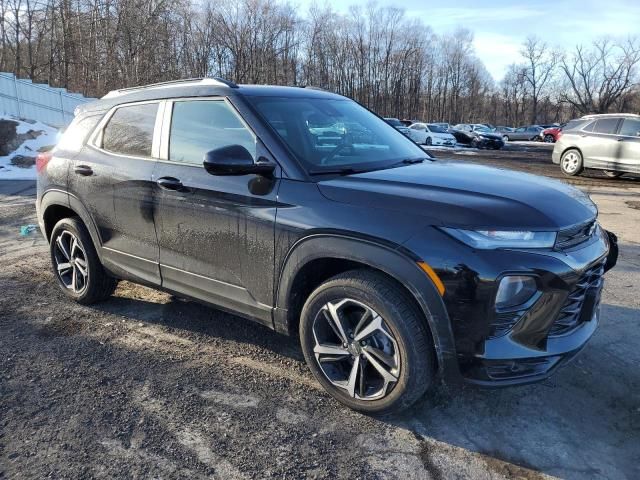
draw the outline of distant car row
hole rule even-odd
[[[495,126],[488,124],[459,124],[452,126],[444,122],[433,122],[429,123],[409,120],[400,120],[396,118],[386,117],[385,121],[398,130],[420,144],[431,146],[452,146],[457,143],[474,147],[499,149],[506,143],[510,141],[542,141],[554,144],[560,134],[562,126],[558,124],[550,125],[532,125],[515,128],[504,126]]]

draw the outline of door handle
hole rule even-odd
[[[183,185],[180,180],[173,177],[162,177],[157,180],[157,184],[162,188],[167,190],[178,191],[183,189]]]
[[[622,142],[626,140],[623,138],[618,138],[617,140],[618,142]]]
[[[93,174],[93,172],[92,168],[86,165],[79,165],[74,168],[74,172],[77,174],[84,176],[89,176]]]

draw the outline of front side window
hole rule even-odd
[[[103,131],[102,148],[107,151],[119,154],[143,157],[151,157],[154,129],[158,103],[148,103],[119,107],[112,115]]]
[[[640,119],[629,118],[625,118],[619,133],[619,135],[626,136],[634,136],[632,137],[640,136]]]
[[[173,106],[169,142],[169,160],[194,164],[202,164],[205,155],[208,151],[231,145],[241,145],[249,151],[254,159],[256,158],[256,139],[243,123],[238,115],[230,105],[223,100],[191,100],[189,101],[176,101]]]
[[[615,134],[617,130],[617,127],[619,120],[618,118],[607,118],[603,119],[597,120],[596,124],[592,132],[598,133],[607,134]]]
[[[428,155],[412,141],[366,109],[354,102],[346,99],[307,97],[285,97],[247,96],[248,99],[301,163],[313,172],[341,168],[351,168],[370,169],[381,168],[408,159],[426,158]]]

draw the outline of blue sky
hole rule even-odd
[[[393,6],[403,8],[406,16],[420,18],[437,33],[443,33],[461,26],[474,31],[476,53],[496,80],[500,80],[509,64],[519,61],[520,45],[528,35],[535,34],[550,44],[565,49],[572,49],[577,43],[587,44],[597,37],[614,36],[640,35],[640,0],[533,0],[529,1],[473,0],[454,1],[412,0],[401,2],[389,0],[378,0],[378,6]],[[350,5],[367,3],[347,0],[326,0],[337,11],[345,13]],[[303,8],[311,4],[314,0],[297,0]],[[318,5],[324,4],[325,0],[317,0]]]

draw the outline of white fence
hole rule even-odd
[[[0,72],[0,113],[26,119],[36,120],[55,127],[63,127],[72,122],[74,109],[80,104],[88,102],[95,99],[85,97],[80,94],[67,92],[64,88],[51,87],[47,84],[32,83],[29,79],[18,79],[13,74]]]

